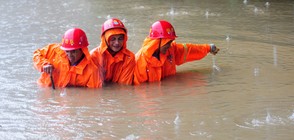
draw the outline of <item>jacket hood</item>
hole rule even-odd
[[[144,40],[141,50],[141,54],[142,53],[147,57],[149,58],[152,57],[153,54],[158,48],[163,46],[167,43],[173,39],[168,39],[164,38],[160,39],[152,39],[148,37]],[[159,45],[160,42],[160,46]]]
[[[91,57],[89,52],[88,47],[84,47],[80,49],[82,50],[82,51],[87,59],[87,60],[91,60]]]
[[[104,35],[101,36],[101,41],[100,45],[101,51],[103,54],[106,49],[107,51],[108,46],[106,45],[110,43],[108,43],[110,37],[114,35],[122,34],[124,35],[124,39],[123,46],[121,50],[121,51],[125,50],[127,45],[126,43],[128,38],[126,33],[123,29],[117,28],[113,29],[111,29],[106,31]]]

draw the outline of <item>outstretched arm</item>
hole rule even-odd
[[[174,45],[175,50],[176,64],[179,65],[183,64],[183,63],[192,61],[197,60],[199,60],[205,57],[209,53],[213,54],[214,55],[218,53],[219,49],[213,44],[192,44],[190,43],[178,44],[174,42],[171,44]]]

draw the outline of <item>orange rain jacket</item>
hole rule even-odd
[[[87,47],[82,48],[83,54],[84,52],[85,57],[78,65],[74,66],[70,66],[70,64],[65,51],[60,49],[61,44],[50,44],[45,47],[41,49],[36,50],[33,55],[33,60],[34,66],[38,71],[43,72],[43,66],[47,64],[51,64],[54,68],[52,74],[54,81],[55,87],[77,86],[95,88],[102,87],[103,82],[98,68],[92,61]],[[50,75],[44,72],[38,80],[38,84],[45,86],[51,86]]]
[[[159,39],[151,39],[148,37],[144,40],[142,48],[136,53],[136,66],[134,72],[134,84],[137,85],[143,82],[150,82],[159,81],[163,78],[167,76],[174,75],[176,74],[176,65],[180,65],[186,62],[195,60],[199,60],[205,57],[210,51],[210,44],[177,44],[174,40],[171,44],[171,47],[167,50],[166,54],[160,53],[160,60],[153,56],[152,56],[155,51],[159,48],[159,43],[163,46],[171,40],[169,39],[161,39],[161,44]]]
[[[97,47],[92,50],[91,51],[91,56],[94,63],[98,66],[102,66],[103,68],[104,81],[108,82],[112,82],[116,83],[129,85],[132,84],[133,80],[133,75],[135,64],[135,57],[134,53],[130,51],[126,48],[127,34],[121,29],[111,29],[105,32],[109,35],[105,36],[105,34],[101,36],[101,41],[100,46]],[[105,40],[108,40],[111,35],[115,35],[116,34],[124,34],[125,37],[122,49],[113,57],[107,50],[108,47]]]

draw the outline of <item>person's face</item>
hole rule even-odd
[[[167,50],[171,47],[172,40],[170,41],[164,45],[165,46],[160,47],[160,51],[162,54],[166,54]]]
[[[113,52],[117,52],[121,50],[123,46],[124,40],[124,35],[122,34],[118,34],[120,35],[113,35],[109,37],[109,47]]]
[[[80,60],[83,55],[83,53],[81,49],[76,49],[78,50],[67,50],[65,51],[67,56],[69,60],[71,65],[75,63],[79,60]]]

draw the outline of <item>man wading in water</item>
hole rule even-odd
[[[84,31],[78,28],[73,28],[66,31],[62,39],[62,43],[50,44],[43,48],[35,51],[33,57],[34,67],[41,72],[43,72],[37,83],[42,86],[49,86],[53,85],[58,87],[75,86],[84,87],[97,88],[102,87],[103,82],[100,73],[100,71],[97,67],[92,61],[88,49],[88,44],[87,37]]]
[[[180,44],[175,42],[176,35],[175,31],[173,27],[168,21],[161,20],[154,23],[151,27],[149,35],[144,41],[142,47],[136,54],[136,64],[134,72],[134,84],[137,85],[143,82],[152,82],[159,81],[165,77],[176,74],[176,65],[180,65],[186,62],[194,61],[195,60],[199,60],[205,57],[208,53],[212,53],[214,56],[220,50],[213,44],[189,44],[191,43]]]

